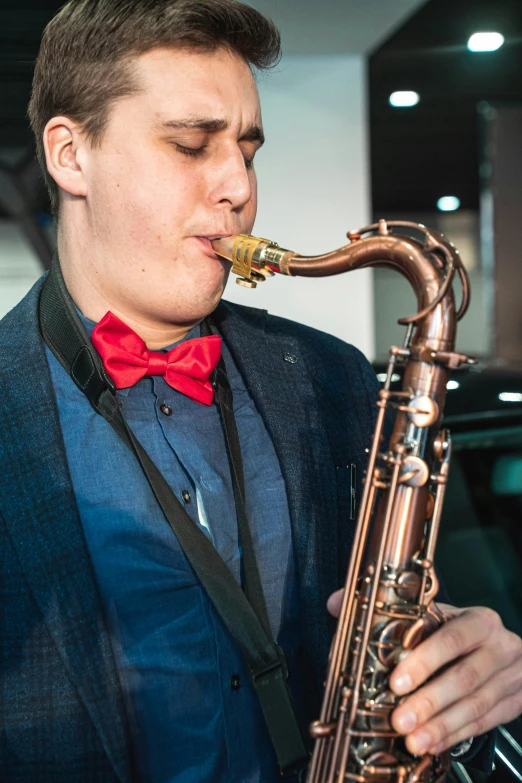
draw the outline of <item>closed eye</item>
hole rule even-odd
[[[206,149],[206,145],[198,148],[194,148],[186,147],[177,143],[174,143],[175,148],[181,153],[193,157],[201,157],[204,153]]]
[[[205,153],[206,148],[207,150],[207,144],[197,148],[186,147],[175,142],[174,143],[176,150],[185,155],[196,158],[201,158]],[[254,162],[254,155],[250,158],[244,157],[243,155],[246,169],[252,169]]]

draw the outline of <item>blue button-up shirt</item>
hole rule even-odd
[[[51,352],[47,350],[73,488],[106,615],[129,715],[139,779],[145,783],[274,783],[280,779],[273,750],[245,664],[237,648],[199,582],[165,518],[138,463],[107,422],[95,412]],[[210,539],[236,579],[240,581],[240,553],[235,506],[223,430],[217,405],[205,406],[172,389],[161,376],[143,378],[134,387],[118,391],[127,422],[193,520]],[[273,635],[281,644],[292,668],[299,646],[298,603],[287,498],[278,459],[262,419],[224,342],[223,355],[234,397],[234,409],[243,456],[246,491],[246,505]],[[79,314],[90,335],[95,324]],[[200,336],[198,326],[184,339]]]

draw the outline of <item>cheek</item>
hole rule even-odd
[[[257,180],[255,175],[253,172],[251,182],[251,199],[245,207],[244,214],[247,232],[251,233],[255,221],[257,210]]]
[[[143,247],[171,241],[182,232],[183,225],[194,211],[202,185],[194,178],[188,178],[174,166],[172,159],[167,155],[149,157],[125,155],[109,156],[100,160],[93,171],[90,185],[91,207],[96,225],[103,226],[114,236],[119,234],[125,242],[131,241]]]
[[[137,185],[139,174],[124,153],[102,156],[96,161],[96,165],[91,172],[91,180],[89,184],[90,208],[95,226],[102,228],[108,236],[117,237],[129,237],[130,233],[134,233],[134,227],[146,217],[147,192],[148,182],[144,180],[141,187]]]
[[[257,199],[253,199],[249,205],[247,215],[247,219],[249,226],[249,232],[251,232],[253,228],[255,222],[257,211]]]
[[[149,229],[149,245],[168,244],[172,245],[183,237],[187,226],[192,223],[194,215],[200,211],[205,199],[205,182],[203,177],[198,177],[193,171],[188,172],[182,167],[175,165],[175,161],[167,155],[157,157],[148,167],[143,167],[139,173],[135,172],[128,186],[131,197],[131,206],[141,226],[147,225]]]

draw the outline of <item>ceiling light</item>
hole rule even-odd
[[[389,98],[389,102],[391,106],[398,107],[410,107],[416,105],[419,101],[419,94],[413,91],[396,91],[391,94]]]
[[[449,380],[446,385],[447,390],[453,390],[458,389],[460,385],[458,381],[453,380]]]
[[[504,38],[499,32],[482,32],[473,34],[470,38],[467,45],[469,50],[473,52],[489,52],[498,50],[504,44]]]
[[[437,208],[441,211],[448,212],[457,210],[460,206],[460,201],[457,197],[453,196],[445,196],[438,199],[437,204]]]
[[[387,377],[387,373],[378,373],[376,376],[379,382],[385,382]],[[396,382],[400,381],[401,377],[398,373],[393,373],[391,378],[391,382]]]
[[[499,400],[505,402],[522,402],[522,393],[510,392],[501,392],[498,396]]]

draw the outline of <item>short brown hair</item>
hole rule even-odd
[[[43,34],[40,51],[36,63],[28,115],[36,140],[37,154],[51,198],[51,210],[57,214],[59,187],[47,171],[43,141],[43,130],[53,116],[66,115],[78,123],[93,145],[100,144],[106,126],[111,105],[120,98],[139,91],[131,70],[132,59],[156,47],[185,48],[211,52],[223,47],[235,52],[256,69],[265,69],[274,65],[280,57],[280,36],[273,23],[256,10],[235,0],[70,0],[47,25]]]

